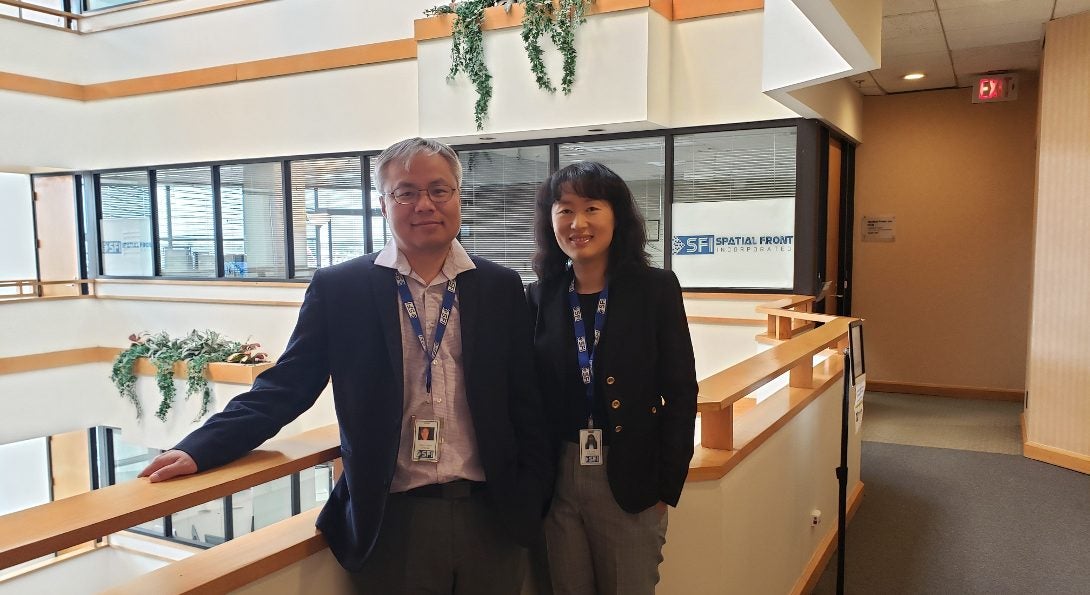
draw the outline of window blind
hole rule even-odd
[[[214,228],[212,179],[211,168],[207,167],[175,168],[156,170],[156,180],[160,273],[165,276],[216,277],[216,250]]]
[[[531,265],[531,258],[534,251],[533,225],[535,192],[548,174],[549,154],[547,145],[515,148],[466,151],[458,153],[463,165],[463,178],[461,191],[462,211],[462,226],[459,238],[468,253],[486,258],[517,271],[526,284],[535,280]]]
[[[223,229],[224,273],[229,277],[259,278],[263,277],[286,278],[284,204],[282,162],[271,162],[225,165],[220,168],[221,218]]]
[[[310,278],[315,269],[340,263],[365,253],[363,195],[360,158],[354,157],[300,160],[291,162],[291,195],[295,268],[296,278]]]

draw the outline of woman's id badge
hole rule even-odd
[[[603,461],[601,444],[602,444],[602,429],[582,429],[579,433],[579,464],[585,466],[602,465]]]
[[[425,420],[415,419],[413,428],[412,461],[439,462],[439,438],[440,424],[438,420]]]

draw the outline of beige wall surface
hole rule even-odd
[[[1029,397],[1027,415],[1027,440],[1076,454],[1090,469],[1090,333],[1090,300],[1086,299],[1090,289],[1090,200],[1086,199],[1090,182],[1090,103],[1086,102],[1090,88],[1090,12],[1049,22],[1043,59],[1036,220],[1036,240],[1033,291],[1032,332],[1029,357]]]
[[[852,315],[865,317],[868,378],[873,381],[1023,391],[1025,382],[1032,248],[1037,91],[1034,81],[1024,81],[1016,102],[971,104],[969,88],[869,97],[863,99],[863,121],[867,138],[857,151]],[[862,217],[896,215],[895,242],[862,242]]]

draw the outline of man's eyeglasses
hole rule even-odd
[[[397,188],[383,195],[394,199],[396,203],[404,205],[412,205],[419,201],[422,195],[426,193],[432,202],[437,203],[443,203],[448,201],[453,198],[458,189],[447,185],[434,185],[425,189],[405,188]]]

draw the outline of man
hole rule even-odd
[[[394,238],[381,252],[315,271],[292,336],[277,364],[257,378],[252,390],[239,396],[173,449],[159,456],[141,473],[153,482],[222,465],[258,446],[311,406],[332,376],[344,471],[316,523],[338,559],[362,591],[373,593],[441,592],[474,593],[515,593],[520,589],[524,550],[537,536],[544,502],[551,490],[552,469],[532,360],[528,310],[518,274],[485,260],[468,256],[459,243],[461,166],[455,152],[441,143],[414,137],[389,147],[376,160],[377,185],[383,192],[382,210]],[[409,538],[423,532],[433,537],[425,542]],[[416,448],[427,427],[428,446]]]

